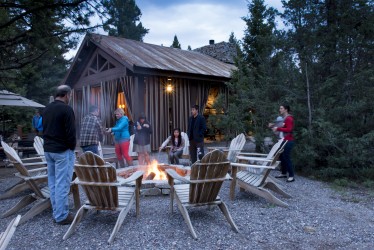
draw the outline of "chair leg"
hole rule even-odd
[[[287,198],[292,198],[292,196],[287,193],[280,188],[276,183],[271,182],[267,182],[264,186],[264,188],[267,188]]]
[[[193,227],[187,210],[186,207],[181,204],[178,198],[177,203],[178,207],[191,233],[193,238],[196,239],[197,239],[197,236]]]
[[[50,198],[48,198],[38,201],[37,202],[24,216],[22,216],[20,221],[19,224],[22,224],[28,220],[39,214],[51,206]]]
[[[16,205],[4,213],[1,217],[2,218],[8,217],[9,216],[15,213],[16,213],[23,208],[30,204],[36,200],[32,195],[28,195],[24,197],[16,204]]]
[[[222,203],[218,204],[219,207],[222,212],[226,218],[228,222],[229,222],[233,230],[238,233],[239,231],[229,212],[229,210],[228,210],[226,205],[223,201]]]
[[[77,211],[77,212],[73,221],[68,230],[63,237],[63,240],[65,240],[71,236],[71,235],[74,231],[76,227],[80,222],[81,220],[84,216],[88,210],[84,205]]]
[[[0,196],[0,200],[9,198],[19,193],[28,189],[29,189],[29,185],[25,182],[23,180],[13,186],[7,189],[6,192],[1,195]]]
[[[130,200],[127,206],[123,209],[121,211],[118,217],[117,221],[115,225],[108,241],[109,245],[110,244],[114,241],[115,236],[120,228],[125,218],[134,202],[134,195]]]

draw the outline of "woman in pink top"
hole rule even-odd
[[[273,127],[273,132],[278,131],[283,132],[284,138],[284,140],[287,140],[283,153],[280,155],[281,165],[281,175],[275,177],[278,178],[287,178],[287,174],[288,172],[288,177],[287,182],[292,182],[295,180],[294,177],[294,172],[292,163],[291,158],[291,152],[294,145],[293,128],[294,130],[294,120],[293,116],[289,114],[290,110],[290,106],[286,105],[281,105],[279,109],[280,114],[284,119],[284,123],[282,127]]]

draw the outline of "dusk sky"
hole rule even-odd
[[[145,35],[143,42],[159,45],[168,46],[172,44],[175,34],[183,49],[187,50],[188,44],[193,49],[208,45],[209,40],[213,40],[217,43],[224,41],[228,41],[231,32],[234,32],[235,37],[240,40],[244,37],[245,22],[241,18],[248,15],[248,4],[247,0],[136,0],[136,4],[140,9],[142,13],[140,20],[145,28],[149,29],[149,33]],[[282,5],[280,0],[265,0],[265,5],[281,10]],[[65,55],[68,58],[75,56],[78,49],[71,51]],[[95,33],[108,34],[102,30],[97,30]],[[278,25],[283,26],[282,22],[278,20]]]
[[[144,42],[160,45],[169,46],[172,44],[174,36],[176,34],[183,49],[187,49],[188,44],[194,49],[208,44],[211,39],[217,42],[227,41],[232,31],[238,40],[243,38],[245,26],[245,22],[240,18],[248,15],[248,2],[244,0],[158,0],[135,0],[142,13],[141,21],[144,27],[149,29],[149,33],[144,37]],[[281,4],[280,0],[265,0],[265,4],[269,7],[273,7],[277,9],[281,9]]]

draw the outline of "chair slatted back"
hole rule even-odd
[[[130,157],[136,157],[138,156],[137,152],[134,152],[133,150],[134,146],[134,142],[135,134],[134,134],[130,136],[130,139],[129,152],[128,152]]]
[[[185,156],[189,156],[189,140],[188,136],[185,132],[181,132],[181,136],[183,139],[185,144],[184,146],[182,155]]]
[[[103,159],[99,156],[91,152],[86,152],[80,156],[78,160],[78,164],[75,165],[75,172],[79,180],[76,183],[82,186],[91,205],[96,207],[102,210],[112,210],[118,207],[118,193],[116,171],[114,167],[110,165],[106,165]]]
[[[92,165],[85,165],[75,164],[75,172],[79,180],[75,183],[82,186],[85,193],[91,205],[96,207],[102,210],[113,210],[118,207],[118,193],[116,171],[114,167],[110,165],[98,166]]]
[[[231,141],[227,158],[230,162],[235,162],[237,156],[243,148],[245,144],[245,135],[242,133],[237,136]]]
[[[189,203],[197,204],[198,203],[206,203],[214,201],[216,199],[226,175],[228,172],[230,164],[227,160],[224,153],[219,150],[215,150],[205,155],[200,162],[196,162],[191,168],[190,182],[190,186]]]
[[[3,141],[1,141],[1,144],[8,159],[13,163],[14,167],[18,170],[21,175],[26,176],[30,176],[30,174],[26,167],[24,166],[22,161],[17,153],[14,148],[10,147],[8,144]]]
[[[98,155],[95,154],[91,152],[85,152],[80,156],[78,160],[78,164],[83,165],[95,165],[100,166],[105,165],[105,163],[103,159]]]
[[[41,137],[37,136],[34,137],[34,141],[33,145],[38,155],[39,154],[40,156],[44,156],[44,149],[43,147],[44,141]]]

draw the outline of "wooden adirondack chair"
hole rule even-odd
[[[33,145],[35,149],[35,150],[40,157],[42,157],[43,161],[45,161],[44,150],[44,146],[43,148],[44,141],[41,137],[37,136],[34,137],[34,141]]]
[[[188,159],[188,163],[190,163],[189,145],[189,140],[188,136],[185,132],[181,132],[181,136],[185,143],[182,154],[181,159]],[[162,142],[161,148],[165,148],[167,153],[167,155],[169,155],[170,147],[171,146],[167,146],[170,140],[169,136],[163,143]]]
[[[225,204],[218,195],[223,182],[226,178],[227,173],[230,165],[225,156],[224,153],[218,150],[215,150],[205,155],[200,162],[198,161],[191,166],[191,172],[190,179],[179,176],[173,169],[166,169],[168,180],[171,187],[171,191],[170,196],[171,200],[170,205],[171,212],[173,212],[173,201],[175,197],[178,207],[194,239],[198,237],[197,236],[191,222],[187,209],[189,207],[206,206],[217,205],[220,209],[228,221],[235,232],[239,232]],[[174,185],[174,181],[175,179],[187,184]]]
[[[240,188],[240,190],[244,190],[252,193],[264,198],[272,203],[281,206],[286,207],[289,205],[282,201],[271,193],[270,190],[279,194],[287,198],[291,198],[291,196],[284,191],[282,189],[270,176],[270,171],[275,169],[280,163],[278,159],[283,150],[285,144],[284,142],[276,152],[273,158],[269,160],[262,159],[262,163],[257,165],[244,163],[231,163],[232,169],[232,182],[230,188],[230,196],[233,201],[235,197],[235,188],[237,184]],[[238,156],[237,157],[239,161],[247,161],[252,157]],[[257,169],[261,171],[252,171],[253,169]]]
[[[246,141],[245,139],[245,135],[242,133],[241,133],[232,140],[229,147],[207,147],[208,151],[213,151],[211,150],[217,149],[221,150],[226,153],[227,157],[227,159],[231,162],[237,161],[236,160],[236,156],[240,153],[244,146]]]
[[[79,223],[88,210],[97,210],[118,211],[120,212],[116,223],[108,241],[108,243],[112,243],[116,234],[121,226],[127,214],[135,201],[136,204],[136,216],[139,216],[139,204],[140,188],[143,175],[143,171],[137,171],[129,177],[130,178],[117,180],[116,169],[109,164],[105,165],[104,161],[98,156],[90,152],[85,152],[79,160],[79,164],[75,164],[75,172],[77,177],[74,181],[75,184],[82,186],[88,200],[78,211],[73,222],[63,237],[64,241],[72,234]],[[135,182],[135,187],[122,187],[123,184]],[[83,164],[93,164],[91,165],[81,165]]]
[[[138,154],[137,152],[133,152],[134,146],[134,142],[135,134],[134,134],[130,136],[130,140],[129,153],[128,151],[130,158],[131,156],[133,160],[137,160],[138,158]]]
[[[5,250],[11,239],[18,225],[21,218],[21,215],[19,215],[13,219],[8,225],[8,226],[4,232],[1,232],[0,237],[0,250]]]
[[[7,191],[0,196],[0,200],[8,198],[28,189],[32,189],[35,193],[35,189],[41,185],[39,184],[47,183],[47,167],[44,167],[32,169],[29,170],[27,167],[40,166],[46,166],[46,161],[39,161],[42,159],[39,157],[29,158],[21,160],[16,151],[6,143],[3,141],[0,142],[8,159],[14,166],[18,171],[15,175],[21,179],[18,183],[11,187],[7,189]],[[25,163],[24,161],[34,160],[40,160],[36,162]]]
[[[281,139],[276,143],[275,143],[271,149],[268,154],[250,152],[248,153],[238,153],[240,154],[236,157],[239,161],[243,162],[246,161],[250,164],[263,165],[265,165],[272,161],[279,150],[282,150],[287,142],[286,140]],[[246,170],[255,173],[260,173],[264,171],[263,169],[255,168],[251,169]]]

